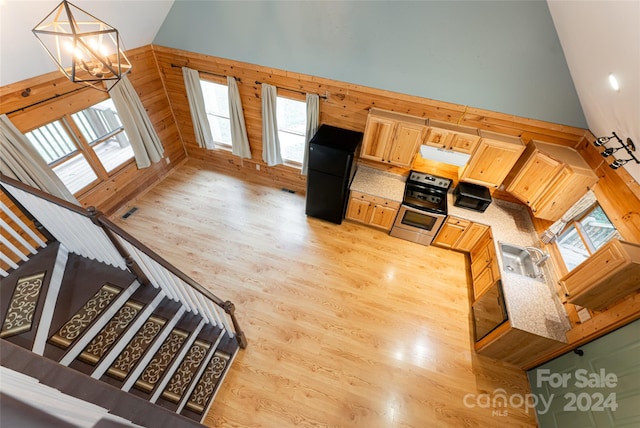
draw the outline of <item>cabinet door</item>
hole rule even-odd
[[[395,220],[397,213],[397,209],[390,207],[382,205],[374,205],[372,208],[372,214],[370,219],[369,224],[386,230],[390,230]]]
[[[489,251],[489,245],[484,245],[481,250],[471,255],[471,265],[472,277],[475,278],[479,276],[483,270],[489,266],[492,261],[491,255]]]
[[[562,163],[541,152],[535,152],[518,173],[516,177],[506,190],[520,200],[530,206],[534,205],[547,188],[549,184],[561,170],[563,166]]]
[[[460,219],[453,217],[449,217],[442,227],[438,234],[434,240],[433,243],[439,246],[447,248],[453,248],[464,232],[469,225],[469,221]]]
[[[585,175],[575,172],[571,167],[567,165],[559,173],[550,184],[545,192],[532,207],[532,211],[536,217],[552,221],[560,219],[563,214],[586,193],[589,187],[597,182],[597,176],[589,174]]]
[[[470,154],[474,151],[478,143],[480,138],[478,136],[463,134],[455,134],[452,139],[449,146],[451,150],[458,152]]]
[[[483,294],[490,286],[494,284],[497,279],[498,278],[494,278],[493,273],[491,266],[486,266],[477,276],[473,277],[473,284],[474,300]]]
[[[453,135],[447,130],[438,128],[430,127],[424,142],[427,145],[444,149],[449,148]]]
[[[489,226],[477,223],[471,223],[466,229],[463,234],[460,238],[455,245],[455,249],[468,252],[481,240],[485,232],[488,230]]]
[[[481,139],[477,148],[463,172],[460,180],[491,187],[498,187],[502,182],[516,162],[525,147],[524,145],[515,144],[485,139]]]
[[[425,126],[410,123],[398,122],[390,151],[388,160],[389,162],[399,166],[409,166],[412,162],[415,155],[424,138]]]
[[[574,302],[577,297],[586,292],[595,285],[603,281],[617,269],[626,262],[626,258],[617,240],[612,240],[599,249],[599,250],[561,279],[568,293],[569,301]],[[585,304],[582,301],[581,305]]]
[[[382,161],[388,156],[389,146],[392,141],[394,133],[395,121],[370,115],[367,120],[360,157],[373,160]]]
[[[368,223],[369,221],[370,210],[371,206],[370,202],[362,198],[356,197],[350,198],[346,214],[346,218],[352,220],[357,221],[363,223]]]

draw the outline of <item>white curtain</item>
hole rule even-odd
[[[305,143],[301,173],[303,175],[307,175],[308,165],[309,142],[318,130],[319,122],[319,96],[316,94],[306,94],[306,120]]]
[[[145,168],[160,161],[164,152],[164,149],[138,96],[133,86],[126,75],[119,81],[110,87],[109,92],[131,144],[138,168]]]
[[[584,213],[594,205],[597,201],[595,194],[592,190],[588,190],[586,194],[577,202],[557,221],[548,228],[540,237],[540,239],[543,243],[548,244],[557,238],[557,237],[563,230],[567,224]]]
[[[246,158],[251,159],[251,154],[249,142],[247,134],[242,105],[238,87],[235,78],[228,76],[227,78],[230,121],[231,137],[232,143],[232,153],[242,158]]]
[[[209,122],[207,117],[205,104],[200,81],[199,72],[195,70],[186,67],[182,67],[183,76],[193,124],[196,140],[200,148],[215,149],[215,144],[212,135]]]
[[[0,117],[0,173],[68,201],[79,205],[78,201],[70,192],[59,178],[47,164],[28,140],[15,126],[4,113]]]
[[[269,166],[273,166],[284,163],[280,151],[280,144],[278,135],[277,116],[276,104],[277,100],[277,90],[275,86],[262,83],[262,135],[263,153],[262,157],[264,162]]]

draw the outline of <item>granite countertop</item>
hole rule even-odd
[[[566,343],[566,333],[570,328],[570,324],[563,306],[556,292],[549,272],[545,268],[545,281],[527,277],[506,271],[502,264],[499,243],[503,242],[520,246],[533,246],[537,241],[537,237],[527,209],[521,205],[497,199],[494,200],[484,213],[480,213],[453,206],[453,197],[450,191],[448,203],[448,214],[461,218],[491,226],[499,265],[501,270],[502,284],[507,311],[512,327]]]
[[[403,199],[406,177],[390,173],[366,166],[359,165],[351,185],[350,190],[375,196],[401,203]]]

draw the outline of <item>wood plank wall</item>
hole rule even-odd
[[[316,93],[322,96],[320,103],[320,123],[358,131],[364,131],[368,110],[373,107],[475,127],[529,139],[537,139],[575,147],[587,130],[540,121],[413,96],[302,74],[159,46],[153,46],[159,68],[189,156],[209,161],[224,170],[240,171],[245,174],[271,180],[298,191],[304,192],[305,182],[297,170],[285,166],[269,167],[262,161],[261,126],[261,87],[255,82],[264,82],[280,87],[279,94],[290,97],[293,92],[283,91],[287,89],[295,91]],[[243,161],[225,151],[200,149],[196,144],[181,70],[182,65],[203,72],[235,77],[238,82],[253,159]],[[406,174],[408,170],[377,165],[378,168],[392,169],[399,173]],[[200,77],[220,81],[215,77],[201,73]]]
[[[170,162],[162,161],[139,171],[134,163],[117,172],[114,176],[78,197],[83,206],[94,206],[109,215],[167,174],[173,167],[186,159],[186,155],[158,70],[151,46],[147,46],[127,52],[134,68],[128,77],[138,93],[155,129],[159,136],[165,149],[165,156]],[[19,130],[27,132],[61,117],[67,113],[72,113],[108,98],[107,93],[72,83],[58,72],[54,72],[1,87],[0,92],[0,113],[6,113]],[[25,97],[21,94],[27,88],[31,89],[29,95]]]

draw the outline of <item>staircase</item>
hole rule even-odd
[[[47,387],[105,409],[109,415],[136,426],[193,426],[201,422],[211,405],[239,349],[246,347],[246,340],[237,322],[234,305],[215,296],[93,209],[85,210],[0,175],[2,222],[2,252],[0,256],[0,338],[3,379],[15,371],[15,384],[28,375]],[[37,411],[44,410],[55,418],[55,406],[45,406],[52,395],[46,392]],[[5,381],[0,384],[2,396],[20,401],[22,394],[5,390]],[[83,380],[69,385],[70,373]],[[93,426],[80,421],[72,421],[78,426]],[[150,418],[150,408],[157,415]]]

